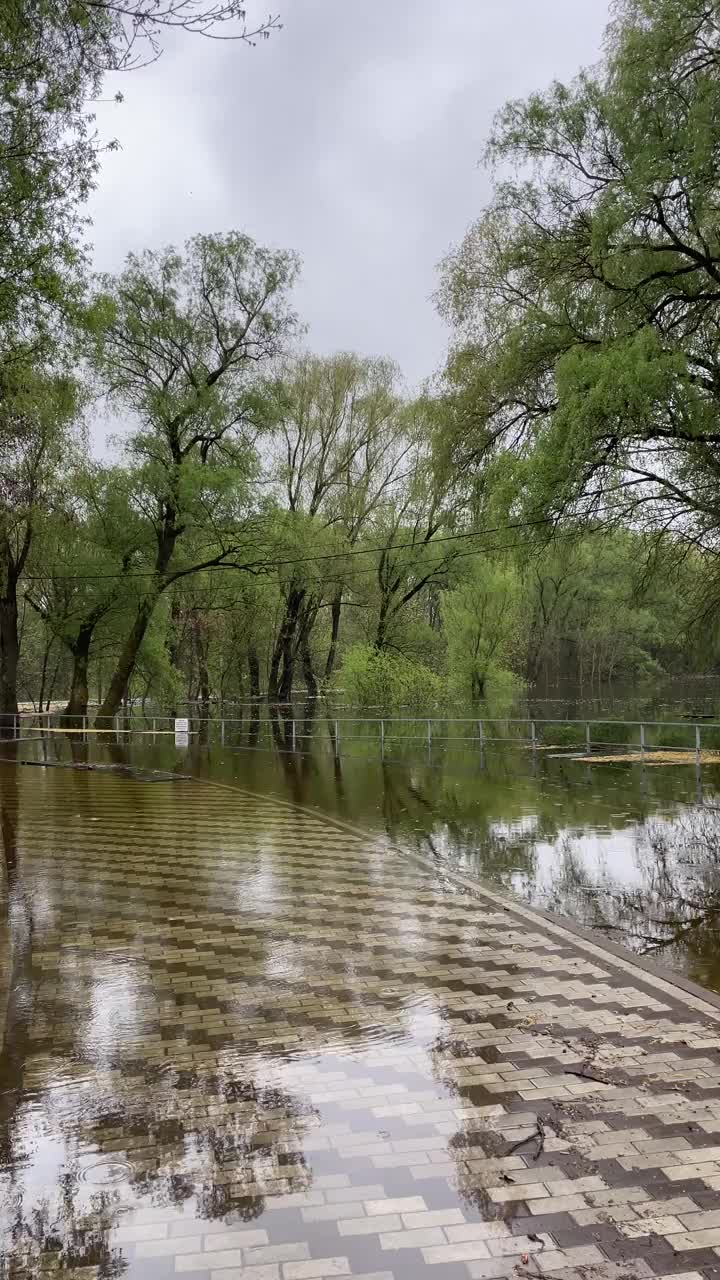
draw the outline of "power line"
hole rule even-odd
[[[410,549],[418,551],[431,548],[441,544],[480,538],[489,534],[527,529],[556,523],[556,517],[540,517],[534,520],[526,520],[497,525],[460,533],[434,536],[426,540],[392,543],[328,553],[314,553],[306,556],[283,558],[268,558],[245,562],[242,566],[227,560],[201,567],[196,571],[204,573],[237,569],[259,571],[321,561],[347,560],[359,556],[385,553]],[[163,575],[158,575],[156,570],[144,570],[95,574],[58,574],[50,570],[44,574],[22,574],[23,581],[45,581],[49,578],[53,581],[112,581],[175,575],[190,567],[177,566]],[[485,548],[477,548],[480,553]]]
[[[449,570],[455,562],[465,558],[499,552],[506,552],[516,550],[526,545],[522,540],[512,542],[497,543],[456,553],[448,566]],[[376,566],[369,566],[365,568],[353,570],[336,578],[325,576],[323,580],[323,587],[342,587],[351,579],[376,573]],[[202,613],[225,611],[232,608],[233,604],[204,604],[194,607],[195,611]],[[555,535],[554,541],[574,541],[577,536],[575,532],[567,532]],[[598,525],[586,530],[583,537],[606,532],[607,526]],[[423,562],[424,566],[434,563],[441,564],[445,556],[426,558]],[[344,601],[344,605],[350,602]]]
[[[473,530],[435,536],[425,539],[365,547],[353,547],[342,551],[313,553],[303,556],[281,558],[267,557],[242,564],[226,560],[204,566],[196,570],[189,566],[177,566],[160,575],[154,570],[115,571],[107,573],[58,573],[51,569],[42,574],[22,574],[24,582],[65,581],[127,581],[183,574],[189,576],[192,571],[206,573],[233,570],[260,572],[302,564],[352,559],[361,556],[407,550],[419,551],[442,544],[468,540],[496,533],[536,528],[556,524],[559,517],[546,515]],[[584,500],[624,491],[644,482],[635,480],[587,491],[579,497]],[[478,555],[491,548],[477,548]],[[199,546],[214,545],[208,541]],[[375,572],[373,568],[359,572]],[[227,556],[236,553],[228,551]],[[344,578],[352,576],[349,572]],[[589,512],[583,518],[589,518]]]

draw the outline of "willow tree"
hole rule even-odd
[[[100,97],[106,73],[145,65],[161,54],[165,37],[178,29],[201,36],[238,39],[250,44],[280,25],[273,16],[256,25],[247,22],[244,6],[236,0],[109,0],[4,0],[0,7],[0,370],[5,384],[7,367],[33,363],[37,369],[52,364],[54,373],[83,310],[87,220],[81,212],[96,179],[102,151],[116,143],[103,144],[95,127],[92,104]]]
[[[37,358],[40,341],[57,345],[57,321],[74,317],[82,298],[82,267],[85,249],[82,208],[95,181],[104,146],[96,130],[91,106],[102,92],[106,73],[142,67],[161,54],[166,36],[179,30],[202,36],[233,39],[251,43],[280,25],[274,16],[255,24],[246,21],[246,8],[237,0],[144,0],[4,0],[0,7],[0,363],[5,363],[5,347],[30,346]]]
[[[307,687],[314,694],[317,684],[309,641],[318,611],[326,602],[331,611],[330,636],[323,674],[327,680],[334,670],[345,589],[343,552],[352,552],[369,520],[387,498],[403,469],[403,460],[410,447],[402,435],[397,367],[390,361],[341,352],[326,359],[306,355],[286,365],[268,388],[273,419],[270,474],[284,511],[277,519],[277,557],[280,561],[280,582],[284,603],[269,665],[268,692],[271,699],[291,698],[296,660],[299,654]],[[296,565],[291,560],[298,545],[308,552]]]
[[[14,726],[17,710],[17,680],[19,653],[18,600],[22,580],[38,529],[45,518],[54,492],[62,482],[62,465],[68,454],[78,398],[76,384],[64,377],[39,373],[32,366],[16,366],[0,382],[0,728]]]
[[[66,651],[71,663],[70,691],[64,715],[71,722],[88,714],[91,656],[99,629],[111,620],[119,627],[132,607],[133,570],[146,567],[152,532],[135,506],[131,473],[119,466],[85,462],[68,471],[64,483],[44,521],[29,560],[25,599],[42,619],[49,634]]]
[[[475,514],[466,489],[448,468],[439,463],[434,442],[437,431],[442,431],[448,420],[447,406],[441,398],[422,397],[405,405],[400,418],[404,446],[402,467],[365,529],[367,548],[359,574],[365,583],[355,589],[364,596],[369,613],[368,636],[376,650],[404,648],[401,635],[407,613],[422,602],[436,631],[439,627],[440,617],[435,608],[439,592],[450,582],[452,566],[459,555],[469,549]]]
[[[508,106],[500,113],[489,147],[491,161],[516,170],[497,184],[494,201],[445,265],[440,301],[458,329],[449,374],[465,409],[463,425],[451,445],[455,463],[473,466],[475,453],[490,436],[512,446],[521,458],[520,478],[531,513],[587,515],[598,508],[656,530],[669,530],[717,550],[720,545],[720,32],[717,4],[699,0],[621,0],[608,33],[606,58],[597,71]]]
[[[149,524],[155,549],[150,563],[133,571],[132,581],[137,592],[135,614],[97,718],[102,725],[117,712],[126,692],[145,633],[160,596],[172,583],[200,569],[252,559],[253,509],[248,483],[255,466],[254,434],[264,409],[256,387],[256,370],[281,352],[296,323],[287,298],[298,268],[294,255],[261,249],[248,237],[234,231],[225,235],[199,235],[188,241],[183,255],[172,249],[132,256],[118,279],[108,278],[97,311],[106,310],[106,321],[99,357],[99,368],[114,402],[139,423],[126,444],[137,510]]]
[[[67,52],[78,64],[89,64],[100,72],[133,70],[155,61],[163,52],[165,39],[171,34],[180,32],[252,45],[280,28],[279,17],[273,14],[257,22],[249,21],[246,0],[138,0],[33,0],[4,0],[10,9],[16,9],[27,23],[36,23],[54,31],[63,42]]]

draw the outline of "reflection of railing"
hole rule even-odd
[[[258,746],[263,735],[270,734],[270,745],[283,750],[300,750],[307,741],[320,741],[319,727],[324,726],[326,742],[337,758],[348,743],[375,743],[383,759],[389,747],[420,746],[430,754],[438,748],[449,749],[459,746],[483,751],[489,743],[587,758],[605,750],[608,754],[648,756],[652,753],[674,753],[681,759],[698,762],[720,756],[720,722],[572,719],[409,717],[363,717],[323,715],[317,706],[307,707],[301,716],[290,707],[262,707],[256,702],[245,716],[205,715],[190,714],[181,726],[173,715],[148,714],[136,708],[120,714],[102,726],[95,726],[91,715],[68,717],[57,711],[22,711],[16,716],[0,717],[0,733],[6,738],[66,733],[87,742],[102,734],[118,742],[138,734],[155,742],[174,737],[186,722],[192,741],[242,747],[244,737],[253,739],[249,745]]]

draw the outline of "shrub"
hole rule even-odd
[[[428,667],[399,655],[365,645],[355,645],[346,653],[336,682],[344,689],[349,703],[363,708],[376,707],[382,708],[407,706],[415,708],[435,705],[443,694],[443,680]]]
[[[646,742],[654,746],[687,750],[693,748],[695,744],[694,730],[690,725],[683,727],[670,725],[655,727],[646,730]]]
[[[631,743],[639,744],[639,726],[617,721],[591,722],[591,740],[594,746],[615,744],[624,745]]]
[[[541,724],[537,725],[538,738],[543,745],[565,747],[580,747],[585,748],[586,742],[585,724],[555,723]]]

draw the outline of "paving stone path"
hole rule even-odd
[[[226,788],[184,781],[150,786],[122,777],[6,768],[0,774],[0,816],[6,863],[0,932],[0,1275],[238,1280],[312,1280],[341,1275],[364,1280],[489,1280],[504,1276],[597,1280],[720,1276],[720,1010],[714,1004],[484,889],[471,890],[444,871],[316,814]]]

